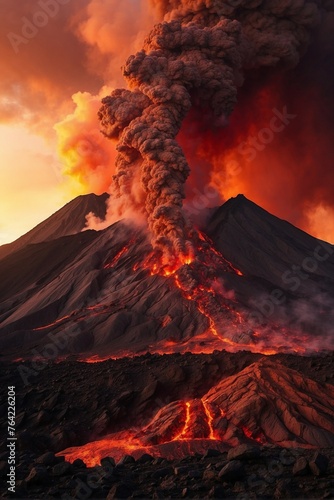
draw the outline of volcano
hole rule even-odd
[[[155,268],[145,230],[123,219],[102,231],[85,230],[85,216],[94,209],[99,215],[105,213],[106,195],[78,198],[12,245],[12,251],[0,260],[0,320],[1,346],[3,354],[10,357],[59,357],[74,354],[84,359],[114,357],[144,353],[200,352],[209,353],[216,349],[227,349],[234,352],[243,349],[263,353],[320,351],[332,348],[334,280],[334,247],[316,239],[270,214],[241,195],[228,201],[218,209],[213,210],[204,228],[198,229],[198,258],[177,270],[167,269],[161,274]]]
[[[101,219],[106,213],[106,196],[87,195],[76,199],[9,247],[0,261],[0,338],[5,380],[14,380],[18,393],[17,421],[18,439],[23,453],[19,469],[23,483],[21,491],[24,498],[38,498],[38,482],[30,478],[51,453],[53,458],[45,470],[50,475],[53,464],[66,472],[61,478],[56,474],[56,486],[50,476],[48,491],[71,492],[68,473],[82,474],[81,463],[85,462],[87,474],[96,473],[107,460],[120,461],[120,469],[148,460],[141,485],[148,483],[145,474],[160,475],[159,460],[182,468],[185,461],[208,460],[214,460],[218,467],[237,468],[242,477],[251,477],[263,461],[262,454],[281,457],[282,450],[299,450],[283,465],[295,463],[296,471],[302,459],[305,471],[318,470],[314,464],[328,459],[311,458],[311,450],[324,450],[329,457],[334,444],[333,338],[334,248],[274,216],[241,195],[202,215],[206,223],[196,229],[197,257],[179,267],[157,268],[146,228],[124,219],[100,231],[86,229],[87,215],[95,212]],[[208,473],[203,488],[216,487],[217,476]],[[101,489],[121,480],[118,471],[110,483],[103,475]],[[142,494],[152,494],[143,486],[137,486]],[[251,461],[244,470],[239,459]],[[174,470],[168,465],[166,474]],[[291,469],[283,473],[291,477]]]

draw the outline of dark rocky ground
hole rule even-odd
[[[87,364],[68,359],[58,363],[2,363],[2,387],[15,386],[16,395],[17,479],[16,497],[21,498],[168,498],[334,498],[334,449],[317,450],[329,460],[319,456],[315,457],[316,450],[295,449],[286,451],[273,445],[261,446],[259,453],[252,448],[239,451],[240,456],[216,452],[173,460],[145,457],[136,461],[128,458],[115,467],[112,460],[107,460],[99,467],[87,468],[80,460],[71,465],[53,454],[68,447],[81,445],[134,425],[138,427],[147,423],[154,413],[164,405],[179,399],[201,397],[218,380],[237,373],[263,356],[247,352],[229,353],[223,351],[207,355],[179,354],[164,356],[152,355]],[[280,354],[271,358],[319,383],[334,384],[334,354],[330,353],[319,357],[304,357]],[[0,407],[2,450],[6,450],[7,404],[5,395]],[[0,457],[0,472],[5,481],[2,491],[6,491],[7,451],[2,451]]]
[[[227,453],[221,453],[209,449],[205,455],[197,455],[179,460],[170,460],[144,455],[136,461],[127,455],[116,465],[112,458],[105,458],[99,466],[88,469],[80,459],[71,464],[49,452],[39,457],[32,462],[29,453],[21,457],[22,470],[26,478],[17,482],[17,498],[47,499],[62,498],[94,499],[99,498],[115,499],[122,498],[195,498],[199,499],[206,498],[261,499],[334,498],[334,450],[321,450],[321,453],[308,450],[295,449],[289,450],[273,447],[242,447],[233,449],[234,457]]]

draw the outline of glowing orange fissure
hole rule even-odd
[[[129,251],[131,247],[135,242],[136,241],[135,238],[132,238],[129,242],[118,251],[112,259],[111,262],[109,262],[104,265],[104,269],[110,269],[115,267],[123,255],[124,255]]]
[[[214,440],[216,439],[215,430],[214,432],[213,423],[214,418],[207,402],[202,400],[203,407],[207,417],[207,421],[209,428],[210,432],[209,439]]]
[[[145,444],[145,434],[150,425],[143,428],[141,432],[142,439],[132,430],[119,432],[97,441],[78,447],[69,448],[58,453],[58,455],[64,455],[67,461],[72,462],[79,457],[85,462],[87,466],[92,467],[100,463],[101,458],[108,456],[112,456],[117,460],[126,454],[131,454],[137,459],[144,453],[160,456],[159,446]],[[202,441],[207,440],[211,441],[224,442],[224,437],[225,431],[218,430],[221,419],[227,419],[225,410],[203,399],[198,400],[180,401],[179,403],[183,408],[183,416],[180,425],[175,434],[167,437],[159,441],[159,445],[180,441],[189,442],[198,440]],[[255,435],[245,426],[239,426],[245,438],[255,441],[261,444],[267,443],[263,435]]]
[[[181,431],[175,436],[170,440],[175,441],[183,439],[187,439],[187,433],[190,427],[190,408],[191,404],[188,400],[185,404],[186,415],[184,425]]]
[[[111,312],[115,312],[119,309],[121,309],[121,307],[111,303],[112,304],[99,304],[88,306],[82,309],[75,310],[68,314],[52,322],[42,326],[31,329],[34,331],[40,331],[44,330],[60,325],[67,320],[71,318],[78,322],[83,321],[89,318],[96,316],[110,314]]]
[[[87,466],[92,467],[99,464],[100,460],[105,456],[113,456],[120,459],[123,454],[131,454],[139,456],[144,453],[154,453],[154,448],[146,444],[139,438],[130,431],[123,431],[114,435],[109,438],[89,443],[83,446],[79,450],[75,447],[59,452],[59,455],[65,455],[67,461],[72,462],[79,457],[85,462]],[[162,444],[170,442],[204,439],[222,441],[216,434],[213,425],[214,416],[212,414],[208,403],[204,400],[200,400],[201,406],[198,413],[202,413],[210,433],[206,435],[197,436],[192,426],[192,422],[197,418],[194,407],[194,401],[184,401],[180,402],[184,407],[184,418],[181,423],[181,427],[175,435],[165,440]],[[221,417],[224,417],[224,413],[221,409]],[[142,432],[145,434],[145,427]]]

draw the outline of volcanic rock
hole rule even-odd
[[[159,479],[172,474],[174,473],[173,469],[170,467],[162,467],[164,468],[160,468],[154,471],[152,477],[154,479]]]
[[[175,466],[174,471],[175,475],[183,475],[188,473],[190,469],[189,465],[187,466],[181,466],[183,465],[176,467]]]
[[[121,483],[122,484],[114,485],[112,488],[109,492],[107,496],[107,500],[120,499],[129,498],[132,494],[132,490],[128,485]]]
[[[101,466],[108,466],[115,467],[116,464],[114,458],[112,457],[105,457],[100,460]],[[124,464],[124,461],[123,462]]]
[[[46,467],[45,467],[41,465],[37,465],[31,469],[29,474],[26,479],[26,483],[28,484],[32,483],[37,484],[45,484],[48,480],[48,473]]]
[[[244,468],[242,462],[235,460],[230,461],[226,466],[222,468],[218,475],[219,478],[224,481],[236,481],[240,479],[244,478]]]
[[[291,479],[280,479],[277,484],[274,494],[274,498],[283,499],[290,498],[292,490]]]
[[[149,463],[153,461],[155,459],[152,456],[146,453],[144,453],[137,461],[137,463],[142,464]]]
[[[214,486],[209,492],[209,497],[217,499],[224,498],[226,497],[226,490],[221,486]]]
[[[59,456],[57,458],[53,452],[46,452],[46,453],[42,455],[36,459],[36,462],[42,464],[42,465],[51,466],[56,464],[62,461]]]
[[[210,481],[215,478],[217,474],[216,473],[215,471],[211,469],[208,469],[204,471],[202,479],[204,480],[202,481]]]
[[[208,448],[205,453],[204,452],[203,458],[207,458],[216,457],[221,455],[221,452],[218,450],[210,448]]]
[[[262,360],[248,367],[237,375],[224,380],[211,389],[205,398],[223,409],[227,419],[241,429],[247,421],[247,428],[244,433],[254,440],[267,440],[278,443],[283,444],[295,439],[301,443],[304,442],[317,446],[329,447],[334,445],[334,414],[333,410],[334,390],[333,386],[324,384],[320,385],[313,381],[302,376],[297,372],[288,369],[267,359]]]
[[[260,455],[260,451],[259,447],[255,447],[247,444],[243,444],[234,448],[233,448],[228,452],[227,457],[228,460],[246,460],[256,458]]]
[[[52,470],[53,475],[58,476],[66,475],[71,473],[73,469],[73,467],[71,463],[64,461],[66,462],[62,462],[55,465]]]
[[[300,476],[309,474],[310,471],[309,466],[307,460],[303,457],[301,457],[297,459],[295,463],[292,471],[293,475]]]
[[[124,465],[131,464],[135,463],[135,459],[130,455],[124,455],[121,459],[117,464],[118,466],[120,465]]]
[[[319,476],[325,473],[327,470],[329,462],[328,458],[324,455],[318,452],[316,452],[309,463],[310,468],[312,472],[315,476]]]
[[[78,458],[79,459],[74,460],[73,464],[72,462],[73,467],[86,469],[86,465],[84,461]]]

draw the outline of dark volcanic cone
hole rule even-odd
[[[91,213],[104,220],[106,213],[106,208],[105,203],[109,196],[106,193],[99,196],[92,194],[79,196],[67,204],[61,209],[21,237],[11,243],[0,246],[0,259],[24,247],[29,244],[37,243],[56,239],[63,236],[76,234],[82,230],[86,224],[86,216]]]

